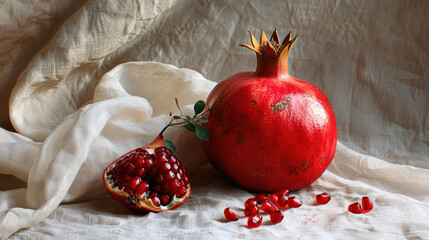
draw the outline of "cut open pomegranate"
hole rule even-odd
[[[108,166],[105,170],[103,176],[104,186],[112,197],[119,202],[131,209],[144,212],[159,212],[167,210],[172,210],[184,204],[190,196],[191,191],[186,168],[182,166],[181,162],[174,156],[171,150],[165,147],[163,135],[159,134],[157,138],[147,146],[135,149],[122,156]]]

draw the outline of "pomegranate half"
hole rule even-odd
[[[187,170],[173,154],[171,150],[165,147],[163,135],[159,134],[153,142],[146,146],[135,149],[123,155],[108,166],[103,173],[103,180],[105,188],[113,198],[122,204],[131,209],[143,212],[159,212],[167,210],[172,210],[184,204],[190,196],[191,189],[187,175]]]
[[[336,150],[337,136],[336,122],[333,110],[327,98],[316,86],[288,74],[288,55],[297,38],[291,39],[290,32],[280,44],[276,29],[269,40],[262,29],[260,44],[250,32],[252,45],[240,44],[256,52],[257,66],[256,71],[241,72],[230,77],[221,82],[212,90],[207,99],[208,115],[208,121],[205,125],[209,132],[211,138],[203,143],[206,154],[213,167],[225,175],[239,186],[252,191],[261,192],[274,192],[282,189],[297,190],[310,184],[320,177],[333,159]]]

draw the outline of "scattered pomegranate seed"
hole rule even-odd
[[[260,214],[256,214],[254,215],[249,217],[247,223],[247,227],[250,228],[255,228],[259,227],[262,223],[263,218],[262,217]]]
[[[249,199],[245,201],[244,206],[246,208],[251,206],[255,206],[257,205],[257,201],[256,198],[249,198]]]
[[[284,195],[279,195],[277,202],[277,207],[281,209],[285,209],[287,206],[288,201],[288,197]]]
[[[302,204],[297,198],[293,196],[294,197],[290,197],[289,196],[287,205],[291,208],[297,208],[301,206]]]
[[[288,189],[282,189],[284,190],[277,191],[275,194],[278,196],[282,195],[287,196],[289,192]]]
[[[256,195],[255,198],[256,199],[258,204],[262,204],[264,202],[268,199],[268,194],[266,193],[260,193]]]
[[[249,217],[250,216],[254,215],[259,212],[259,208],[256,206],[249,206],[245,208],[244,211],[244,215]]]
[[[360,204],[356,202],[357,203],[350,204],[348,207],[348,211],[355,214],[360,214],[362,211],[361,205]]]
[[[278,196],[275,192],[274,194],[269,195],[268,200],[269,201],[275,205],[277,205],[278,198],[279,194]]]
[[[225,217],[228,222],[233,221],[237,221],[238,219],[238,217],[236,213],[229,208],[226,208],[224,211],[224,213]]]
[[[270,214],[275,212],[279,210],[278,209],[274,204],[269,201],[266,201],[261,204],[261,208],[265,213]]]
[[[372,210],[373,209],[373,205],[372,201],[366,196],[362,198],[362,209],[361,213],[366,213]]]
[[[319,205],[327,204],[330,200],[331,199],[331,195],[328,193],[325,192],[316,196],[316,200]]]
[[[283,220],[284,216],[280,211],[275,211],[275,212],[270,214],[270,219],[273,224],[275,224],[279,223]]]

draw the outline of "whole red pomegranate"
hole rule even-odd
[[[310,184],[320,177],[333,159],[336,150],[337,136],[336,122],[333,110],[325,95],[314,85],[289,75],[288,70],[288,55],[297,38],[291,39],[290,32],[280,44],[276,29],[269,40],[262,29],[260,44],[250,32],[252,46],[245,44],[240,44],[256,52],[257,60],[257,67],[255,72],[249,71],[236,74],[219,83],[208,96],[207,106],[209,110],[208,121],[205,125],[210,134],[210,140],[203,142],[205,151],[209,160],[216,169],[231,179],[234,183],[248,190],[260,192],[274,192],[282,189],[297,190]]]

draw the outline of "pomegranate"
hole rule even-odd
[[[149,145],[135,149],[125,154],[110,164],[105,170],[103,174],[103,178],[104,186],[112,197],[120,203],[131,209],[144,212],[159,212],[167,210],[172,210],[184,204],[190,196],[191,188],[187,174],[187,170],[173,154],[175,147],[173,143],[164,139],[163,133],[169,126],[177,126],[184,127],[189,130],[195,132],[200,139],[204,140],[209,137],[207,130],[199,124],[208,120],[200,116],[206,113],[203,111],[205,104],[202,100],[198,101],[194,106],[195,115],[192,117],[183,115],[176,99],[176,103],[180,112],[180,116],[171,116],[171,121]]]
[[[225,175],[236,184],[248,190],[256,192],[274,192],[282,189],[297,190],[310,184],[321,176],[333,159],[336,150],[337,136],[336,122],[333,110],[326,96],[316,86],[288,74],[288,54],[297,37],[291,39],[290,32],[280,44],[276,29],[269,40],[262,29],[260,44],[251,32],[250,35],[252,45],[240,44],[254,51],[257,57],[257,64],[256,71],[247,71],[236,74],[220,82],[207,97],[208,121],[205,126],[210,134],[210,139],[203,143],[206,154],[213,167]]]

